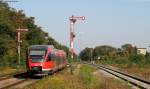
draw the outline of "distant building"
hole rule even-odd
[[[147,49],[145,48],[137,48],[137,54],[141,54],[146,55]]]

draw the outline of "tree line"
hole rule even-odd
[[[16,38],[17,32],[16,34],[16,29],[21,28],[28,29],[29,31],[25,33],[21,33],[21,41],[22,39],[21,48],[21,62],[23,66],[25,64],[26,54],[27,47],[30,45],[41,45],[43,44],[54,45],[55,48],[61,49],[66,51],[68,58],[69,56],[69,48],[64,45],[60,44],[59,42],[55,41],[55,39],[48,35],[48,37],[46,40],[45,38],[47,35],[47,33],[43,31],[43,29],[35,24],[34,19],[36,18],[32,17],[27,17],[23,11],[24,10],[17,10],[13,8],[9,7],[10,6],[6,3],[2,1],[0,1],[0,66],[8,66],[17,65],[17,42]]]
[[[137,52],[137,47],[132,45],[133,44],[125,44],[120,47],[122,48],[117,48],[107,45],[98,46],[94,48],[88,48],[88,47],[82,50],[79,55],[81,59],[81,60],[86,61],[94,61],[102,63],[113,64],[123,64],[136,65],[138,64],[142,66],[143,65],[150,64],[150,55],[147,51],[146,55],[140,54]]]

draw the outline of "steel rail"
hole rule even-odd
[[[14,76],[15,78],[16,75],[26,73],[23,71],[19,71],[21,72],[14,72],[9,74],[5,74],[0,76],[0,81],[11,78]]]
[[[21,72],[16,72],[15,74],[15,72],[11,74],[1,75],[0,77],[0,81],[6,81],[8,78],[8,80],[12,78],[16,78],[14,77],[18,78],[17,77],[19,78],[20,75],[24,76],[26,73],[27,72],[19,71]],[[5,84],[3,88],[2,86],[0,89],[6,89],[10,87],[21,83],[29,79],[23,79],[19,81],[5,86]]]
[[[19,84],[20,84],[24,82],[29,80],[28,79],[24,79],[22,80],[12,84],[10,84],[1,88],[2,89],[7,89]]]
[[[113,75],[117,77],[126,81],[127,81],[133,85],[142,89],[150,89],[150,82],[140,78],[134,76],[130,74],[119,71],[118,70],[103,66],[104,65],[101,65],[89,63],[84,62],[84,64],[92,65],[99,69],[104,70],[104,71]]]

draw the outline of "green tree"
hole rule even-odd
[[[45,32],[40,28],[42,27],[37,26],[34,22],[34,17],[26,17],[25,12],[24,14],[23,10],[18,10],[18,11],[13,8],[9,7],[7,3],[5,3],[2,1],[0,1],[0,58],[0,65],[10,65],[14,64],[14,66],[17,62],[17,52],[16,29],[21,28],[26,29],[30,30],[29,31],[25,33],[21,33],[21,41],[22,39],[21,48],[21,61],[25,63],[22,64],[25,64],[26,54],[27,47],[30,45],[38,45],[45,44],[54,45],[54,47],[64,50],[67,52],[67,57],[69,54],[69,50],[67,46],[62,45],[56,41],[51,37],[49,35],[48,39],[45,39]]]
[[[102,45],[104,46],[98,46],[94,48],[94,53],[93,51],[94,55],[93,53],[95,59],[97,59],[99,57],[102,59],[115,59],[115,58],[117,54],[117,49],[114,47],[106,45]]]
[[[92,56],[91,51],[92,50],[94,49],[91,48],[86,48],[80,52],[79,57],[84,61],[90,61]]]
[[[132,46],[132,44],[125,44],[121,46],[123,50],[122,51],[124,56],[129,57],[131,55],[136,55],[137,53],[137,48]]]

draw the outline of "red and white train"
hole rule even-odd
[[[28,46],[27,59],[27,71],[29,74],[36,75],[50,74],[58,70],[63,69],[66,65],[66,54],[63,50],[59,50],[54,48],[53,45],[33,45],[29,47]]]

